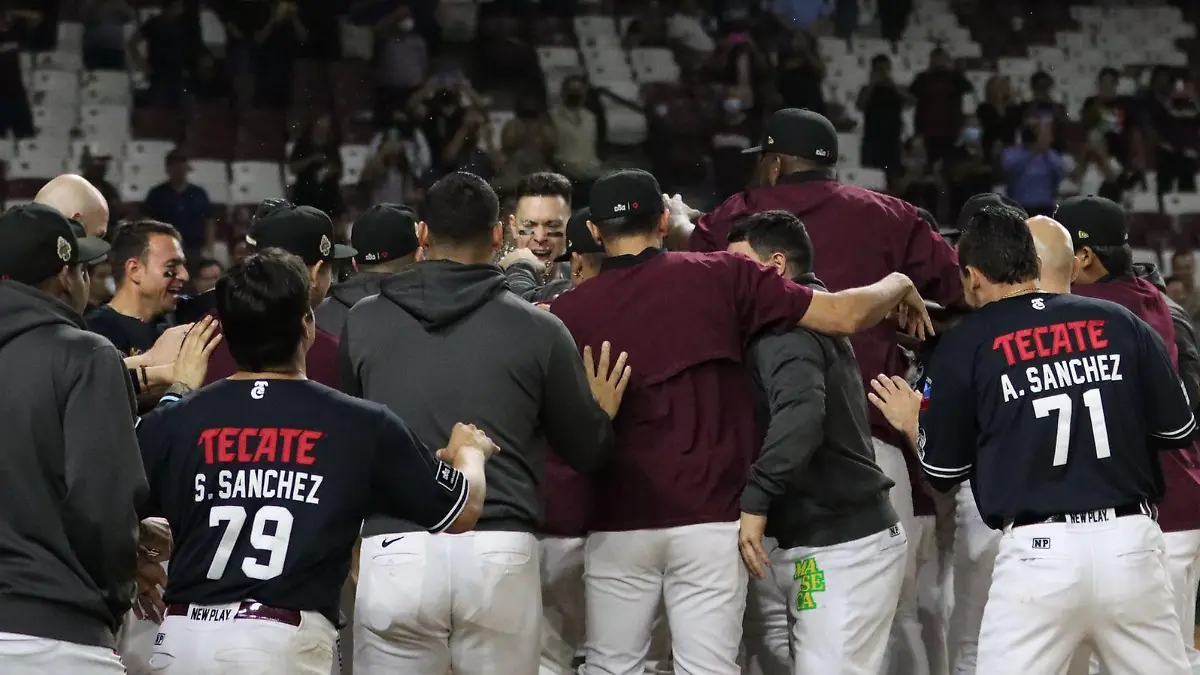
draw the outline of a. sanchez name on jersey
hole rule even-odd
[[[141,516],[165,515],[175,538],[165,602],[214,604],[251,599],[271,607],[320,611],[336,623],[339,591],[349,568],[351,550],[365,517],[378,512],[409,520],[437,533],[449,527],[464,509],[468,495],[467,482],[460,472],[438,460],[391,411],[307,380],[223,380],[171,405],[161,406],[138,422],[138,435],[151,492]]]
[[[1195,425],[1180,383],[1158,334],[1127,310],[1111,302],[1069,295],[1034,293],[993,301],[970,315],[943,337],[927,368],[918,452],[926,472],[935,478],[952,481],[970,477],[983,517],[994,528],[1011,519],[1065,514],[1159,500],[1164,486],[1155,449],[1184,446]]]

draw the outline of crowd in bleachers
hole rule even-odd
[[[713,202],[744,188],[754,159],[740,151],[758,143],[762,116],[784,106],[822,111],[841,130],[840,180],[901,195],[944,220],[971,194],[999,185],[1035,212],[1048,210],[1065,193],[1099,193],[1124,201],[1137,216],[1133,243],[1146,250],[1190,250],[1200,243],[1200,195],[1195,194],[1200,125],[1195,85],[1195,6],[978,2],[963,0],[817,0],[759,4],[686,0],[618,5],[461,0],[411,4],[389,0],[332,3],[315,0],[68,0],[60,3],[34,2],[0,11],[0,129],[13,141],[0,143],[7,203],[28,202],[37,186],[65,170],[83,173],[107,194],[116,219],[138,212],[177,224],[192,251],[223,262],[234,256],[249,215],[246,205],[280,194],[324,209],[344,224],[364,205],[385,201],[420,204],[422,188],[447,171],[464,168],[486,176],[503,192],[521,175],[553,167],[584,188],[609,165],[646,163],[670,190],[701,191]]]

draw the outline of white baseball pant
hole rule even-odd
[[[218,605],[191,605],[188,615],[167,616],[160,628],[161,638],[157,639],[150,661],[151,673],[167,675],[224,675],[234,672],[258,675],[326,675],[330,674],[337,631],[332,623],[319,612],[302,611],[299,626],[263,619],[234,617],[240,602]],[[208,618],[200,620],[191,618],[191,613],[202,610]],[[211,617],[227,614],[228,618],[217,620]]]
[[[354,621],[354,672],[358,675],[391,675],[395,673],[442,674],[452,668],[455,675],[536,675],[539,669],[542,604],[538,541],[533,534],[520,532],[480,531],[456,535],[417,532],[369,537],[363,540]]]
[[[0,662],[3,672],[19,673],[23,675],[60,675],[67,673],[74,675],[123,675],[126,671],[114,650],[101,647],[81,645],[69,642],[12,633],[0,633]]]
[[[779,594],[766,593],[756,598],[757,605],[768,605],[765,630],[755,629],[755,633],[777,633],[781,613],[786,631],[790,623],[790,639],[780,647],[778,638],[773,634],[768,645],[747,648],[747,652],[770,652],[770,659],[758,659],[759,665],[768,664],[762,675],[781,673],[792,675],[877,675],[883,665],[904,573],[908,544],[903,528],[898,525],[860,539],[831,546],[777,549],[772,556],[772,578],[751,585],[751,594],[772,582]]]
[[[957,503],[954,554],[954,601],[948,633],[951,669],[953,675],[975,675],[980,628],[992,579],[993,569],[1002,533],[987,526],[979,512],[970,486],[964,482],[956,496]]]
[[[1195,648],[1194,642],[1196,598],[1200,565],[1200,531],[1164,532],[1166,548],[1166,566],[1169,577],[1177,615],[1180,621],[1180,631],[1193,675],[1200,675],[1200,655]],[[1102,667],[1090,646],[1084,645],[1075,655],[1067,675],[1112,675],[1109,669]]]
[[[744,663],[742,671],[745,675],[792,675],[791,628],[788,612],[789,600],[789,589],[777,584],[773,574],[766,579],[749,578],[746,609],[743,621],[743,651]],[[773,564],[780,561],[781,551],[775,538],[764,537],[763,547]]]
[[[150,619],[138,619],[131,610],[127,614],[117,637],[118,649],[121,660],[129,675],[151,675],[150,659],[154,649],[154,643],[160,628],[160,624]]]
[[[587,632],[586,660],[580,671],[581,675],[641,675],[651,641],[652,627],[661,602],[665,604],[672,645],[674,672],[678,675],[738,675],[737,661],[746,601],[747,575],[738,552],[738,523],[701,524],[653,530],[591,533],[585,545],[586,628]]]
[[[953,603],[953,552],[956,502],[954,495],[937,493],[932,496],[937,516],[916,516],[914,520],[917,528],[917,534],[909,533],[909,547],[916,541],[917,556],[918,617],[922,633],[922,640],[931,675],[949,675],[948,626]]]
[[[540,538],[543,615],[540,675],[575,675],[576,669],[573,664],[584,653],[586,633],[586,595],[584,582],[585,562],[585,538],[544,536]],[[671,642],[664,611],[660,610],[653,625],[645,672],[649,675],[668,675],[673,672],[671,665]]]
[[[1063,673],[1082,644],[1088,641],[1095,649],[1101,662],[1114,674],[1190,675],[1167,571],[1164,536],[1155,521],[1140,515],[1117,518],[1111,509],[1099,512],[1086,523],[1042,523],[1003,530],[992,582],[980,632],[977,675],[1008,675],[1014,673]]]
[[[914,512],[912,497],[912,487],[903,450],[873,437],[876,464],[895,484],[889,492],[890,501],[908,538],[905,568],[883,672],[888,675],[931,675],[929,662],[924,643],[918,608],[919,594],[917,580],[919,541],[915,536],[919,529]]]

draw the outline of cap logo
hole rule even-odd
[[[1085,239],[1089,238],[1089,234],[1086,232],[1082,231],[1078,231],[1078,238],[1083,239]]]
[[[614,213],[620,213],[630,210],[630,204],[616,204],[613,209]]]
[[[257,242],[254,238],[249,235],[245,236],[245,240],[249,245],[254,246],[258,246]]]
[[[57,256],[65,263],[69,262],[72,256],[72,247],[69,241],[60,235],[57,240]]]
[[[374,253],[368,253],[364,255],[364,261],[376,261],[379,256]]]
[[[774,144],[775,142],[772,136],[767,136],[766,140],[766,144],[769,145]]]
[[[829,151],[822,149],[818,149],[814,151],[815,156],[824,158],[829,156]]]
[[[322,256],[328,256],[332,249],[332,244],[330,240],[327,235],[322,235],[319,245],[319,250]]]

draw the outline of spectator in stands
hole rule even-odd
[[[32,30],[41,19],[40,13],[10,9],[0,9],[0,138],[10,134],[18,139],[32,137],[35,133],[30,105],[20,66],[20,50],[26,43]]]
[[[778,51],[778,68],[776,85],[781,96],[782,107],[808,109],[826,116],[826,106],[822,86],[826,73],[824,60],[820,55],[816,39],[806,32],[798,30],[792,33],[790,42]],[[752,58],[757,52],[751,52]]]
[[[767,5],[776,16],[782,21],[784,25],[798,30],[815,32],[814,29],[821,28],[827,22],[832,11],[832,4],[826,0],[774,0]]]
[[[630,49],[642,47],[662,47],[667,45],[669,29],[666,15],[658,0],[652,0],[639,6],[639,10],[629,22],[626,27],[623,41],[625,49]]]
[[[979,103],[976,109],[976,117],[982,128],[982,146],[989,160],[998,162],[1003,149],[1013,142],[1016,132],[1016,111],[1013,104],[1010,81],[1006,75],[993,75],[985,85],[984,100]]]
[[[1021,106],[1018,119],[1024,120],[1033,115],[1051,123],[1055,142],[1055,150],[1061,153],[1065,151],[1065,131],[1068,118],[1065,107],[1053,98],[1054,80],[1049,74],[1039,71],[1031,76],[1030,83],[1031,99]]]
[[[81,162],[81,175],[97,189],[107,203],[109,211],[108,220],[109,230],[114,230],[121,218],[123,210],[119,191],[106,177],[110,169],[111,155],[92,144],[85,146]]]
[[[500,151],[504,158],[503,166],[497,175],[498,189],[502,191],[513,188],[523,176],[552,169],[555,155],[556,130],[547,112],[545,102],[540,94],[526,91],[520,95],[515,106],[516,117],[507,121],[501,130]]]
[[[83,12],[83,63],[87,70],[126,70],[125,36],[125,25],[136,21],[136,13],[126,0],[92,0],[85,5]]]
[[[287,107],[291,102],[294,62],[298,55],[300,48],[308,40],[308,31],[300,19],[295,3],[289,0],[276,0],[270,14],[256,28],[254,33],[255,53],[255,88],[258,104],[264,107],[278,109]]]
[[[989,159],[983,145],[983,130],[978,118],[970,117],[965,123],[958,143],[944,162],[946,180],[949,185],[949,207],[947,213],[951,218],[960,213],[964,204],[974,195],[991,192],[998,181],[994,165]]]
[[[231,85],[239,102],[247,102],[251,100],[253,88],[254,48],[254,35],[257,28],[266,20],[261,17],[269,17],[271,10],[268,0],[224,0],[217,5],[217,11],[224,25],[227,40],[224,55],[226,67],[231,76]]]
[[[152,188],[143,200],[141,211],[145,217],[173,225],[181,237],[185,251],[192,257],[198,257],[201,252],[210,248],[216,242],[216,228],[211,202],[207,193],[202,187],[189,182],[190,165],[187,156],[177,148],[168,153],[166,160],[167,181]]]
[[[110,301],[115,292],[115,281],[113,277],[111,265],[106,258],[89,266],[89,296],[87,312],[104,305]]]
[[[163,7],[162,12],[147,19],[131,36],[127,46],[129,59],[146,75],[149,84],[145,100],[148,104],[173,108],[182,106],[187,88],[187,79],[198,55],[199,45],[192,42],[193,30],[187,23],[189,14],[185,10],[184,0],[169,0]],[[145,54],[140,50],[145,47]]]
[[[1080,119],[1087,136],[1085,149],[1077,154],[1080,166],[1076,173],[1081,175],[1089,165],[1094,163],[1105,178],[1099,190],[1100,195],[1115,201],[1120,201],[1124,190],[1135,181],[1135,161],[1140,163],[1140,132],[1132,122],[1136,117],[1131,97],[1119,95],[1117,91],[1120,75],[1114,68],[1104,68],[1097,78],[1097,93],[1085,99],[1080,111]],[[1139,151],[1134,153],[1135,143]]]
[[[720,44],[720,48],[714,56],[718,71],[718,82],[733,90],[731,94],[741,100],[752,110],[759,110],[759,90],[767,69],[767,60],[752,39],[748,25],[743,21],[734,21]]]
[[[1157,188],[1160,196],[1177,190],[1187,192],[1196,192],[1195,174],[1197,170],[1196,142],[1200,119],[1194,87],[1177,77],[1168,67],[1158,67],[1152,75],[1149,95],[1145,103],[1148,125],[1157,142]]]
[[[899,43],[902,37],[913,8],[913,0],[885,0],[878,3],[877,7],[881,36],[895,45]]]
[[[380,133],[373,144],[374,152],[365,164],[360,181],[369,195],[371,204],[388,203],[419,204],[423,199],[421,176],[429,170],[431,158],[429,148],[420,129],[410,122],[403,127],[394,126]]]
[[[745,189],[747,176],[753,175],[758,159],[757,154],[746,154],[746,150],[755,145],[760,134],[754,123],[756,119],[746,114],[742,101],[734,96],[727,96],[723,104],[723,114],[719,119],[712,135],[711,146],[712,172],[716,203],[723,202],[735,193]]]
[[[312,206],[325,212],[331,219],[336,219],[341,214],[344,205],[341,199],[340,188],[342,165],[340,154],[340,140],[331,114],[325,113],[319,115],[302,130],[293,148],[289,162],[291,171],[296,177],[291,189],[291,200],[298,205]]]
[[[710,55],[717,47],[705,23],[709,20],[707,12],[698,0],[681,0],[677,11],[667,19],[667,36],[671,42],[698,55]]]
[[[578,184],[588,185],[602,174],[603,166],[598,154],[598,134],[597,119],[594,113],[586,107],[589,91],[586,79],[578,75],[565,78],[562,84],[560,102],[550,109],[550,118],[555,130],[555,159],[561,171]]]
[[[194,79],[189,89],[197,101],[207,103],[226,101],[230,98],[231,90],[231,79],[223,61],[216,59],[214,55],[206,49],[198,56]]]
[[[190,277],[193,293],[198,295],[212,290],[223,273],[224,268],[218,261],[208,258],[200,258],[194,265]]]
[[[892,77],[892,62],[888,56],[881,54],[872,58],[869,81],[860,91],[857,97],[857,107],[863,114],[863,129],[860,162],[862,166],[889,171],[897,169],[900,165],[901,148],[904,129],[903,110],[911,101],[911,94],[896,84]]]
[[[917,75],[909,88],[916,101],[914,125],[916,133],[922,137],[930,161],[935,162],[945,157],[956,144],[963,125],[963,97],[973,92],[973,87],[962,72],[955,67],[955,63],[945,49],[937,47],[930,52],[930,64],[927,70]]]
[[[386,123],[395,110],[404,108],[409,99],[427,79],[429,68],[429,57],[426,41],[415,29],[415,21],[408,6],[404,4],[397,4],[396,8],[377,22],[374,27],[377,36],[375,53],[376,61],[376,103],[378,107],[377,116],[381,123]]]
[[[915,206],[935,213],[939,212],[939,196],[944,186],[941,180],[940,165],[931,161],[921,136],[913,136],[904,145],[899,170],[894,172],[891,176],[889,192],[902,198]]]
[[[1194,319],[1200,321],[1200,293],[1196,292],[1195,259],[1194,252],[1188,249],[1174,251],[1170,263],[1170,270],[1171,277],[1182,282],[1185,288],[1188,302],[1181,303]]]
[[[1053,147],[1053,121],[1032,110],[1025,118],[1020,131],[1020,143],[1009,146],[1003,152],[1001,164],[1008,195],[1022,205],[1029,215],[1053,216],[1060,182],[1068,175],[1063,158]]]

